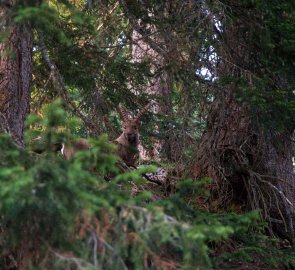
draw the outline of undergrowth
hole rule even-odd
[[[181,181],[177,184],[177,192],[168,197],[152,202],[152,192],[133,192],[135,186],[146,184],[140,175],[151,168],[144,168],[123,174],[119,172],[116,166],[118,159],[115,153],[115,147],[108,142],[107,136],[103,135],[95,140],[91,140],[92,148],[88,151],[80,152],[71,160],[67,161],[52,150],[51,144],[73,138],[72,133],[65,132],[76,126],[68,119],[58,102],[48,107],[44,117],[31,116],[28,121],[27,142],[27,149],[19,150],[7,134],[1,134],[0,139],[1,148],[0,157],[0,221],[1,225],[0,242],[0,261],[1,269],[119,269],[230,269],[233,262],[237,261],[247,263],[253,262],[253,254],[259,257],[264,265],[275,268],[284,266],[287,270],[295,267],[294,250],[290,248],[282,249],[277,241],[265,235],[266,225],[260,220],[258,211],[241,214],[229,213],[211,213],[205,210],[197,203],[200,196],[207,197],[206,190],[202,187],[208,183],[208,178],[195,183],[189,180]],[[36,154],[32,150],[36,141],[31,139],[40,136],[45,151],[41,154]]]

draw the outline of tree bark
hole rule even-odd
[[[2,32],[6,31],[8,37],[5,42],[0,43],[0,114],[2,127],[5,131],[10,133],[15,141],[20,145],[23,145],[23,139],[24,123],[26,115],[29,113],[30,91],[29,92],[32,78],[32,31],[30,25],[26,24],[15,24],[11,21],[8,8],[0,7],[0,17],[4,23],[1,30]]]
[[[211,192],[211,201],[215,201],[213,206],[226,207],[233,203],[249,209],[262,209],[263,217],[271,223],[276,232],[294,242],[295,238],[295,179],[292,166],[292,136],[294,123],[290,123],[290,126],[275,130],[266,130],[262,122],[254,123],[254,118],[260,118],[253,115],[248,105],[237,101],[237,92],[244,91],[239,83],[234,82],[226,84],[216,95],[207,119],[207,126],[197,150],[192,168],[192,176],[196,179],[210,176],[213,180],[210,186]],[[224,32],[219,33],[221,46],[220,51],[221,64],[218,70],[219,79],[221,80],[230,76],[235,79],[241,78],[248,88],[253,86],[252,76],[255,72],[255,66],[257,59],[253,59],[253,51],[250,44],[252,36],[247,36],[248,32],[243,31],[245,24],[237,19],[233,24],[226,25]]]
[[[151,72],[156,75],[150,79],[150,84],[140,90],[147,94],[152,95],[161,99],[161,102],[157,104],[154,109],[154,113],[162,113],[167,114],[171,113],[172,104],[171,97],[171,91],[169,77],[167,73],[159,72],[165,65],[164,57],[152,48],[149,43],[147,43],[137,31],[133,29],[132,40],[132,57],[133,61],[137,62],[141,62],[147,60],[151,61]],[[167,149],[169,149],[169,139],[168,137],[164,140],[159,140],[154,137],[154,142],[152,148],[147,150],[141,147],[141,156],[145,158],[156,160],[160,159],[161,152],[165,152],[166,156],[169,158],[170,156]],[[156,44],[161,38],[156,34],[154,34],[151,38]],[[152,32],[157,32],[154,26],[150,26]],[[154,133],[159,132],[157,127],[155,127]]]
[[[173,110],[172,97],[174,90],[184,91],[182,100],[187,104],[184,100],[191,95],[190,82],[196,79],[196,66],[200,67],[197,55],[201,48],[198,39],[200,27],[205,21],[200,11],[202,8],[202,3],[198,1],[175,1],[169,0],[154,2],[131,1],[120,0],[120,3],[133,29],[132,38],[132,57],[134,61],[141,61],[148,60],[151,64],[151,72],[154,76],[150,80],[148,87],[143,87],[143,91],[154,96],[159,102],[154,112],[159,114],[159,119],[163,120],[160,125],[155,125],[154,132],[156,135],[153,139],[153,149],[146,154],[152,159],[156,159],[160,157],[164,157],[177,164],[185,154],[184,145],[180,139],[187,135],[185,131],[186,121],[182,121],[183,128],[181,132],[176,132],[175,125],[175,117],[177,113]],[[186,120],[193,114],[193,112],[188,112]],[[179,112],[187,109],[180,106]],[[179,88],[176,84],[180,82]]]
[[[265,134],[262,129],[254,127],[251,116],[251,112],[240,104],[236,100],[229,88],[213,103],[207,119],[207,127],[196,154],[192,172],[194,179],[210,176],[213,180],[211,187],[211,198],[215,206],[227,207],[232,203],[244,206],[248,209],[262,209],[262,214],[273,226],[279,234],[294,241],[295,187],[295,179],[292,166],[292,149],[291,132],[287,130],[270,135],[270,133]]]

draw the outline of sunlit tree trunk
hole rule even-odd
[[[155,75],[150,79],[149,84],[140,90],[146,93],[158,97],[160,101],[157,106],[154,107],[154,113],[158,113],[169,114],[172,108],[171,93],[170,83],[168,74],[165,72],[161,72],[161,71],[165,65],[165,61],[163,57],[159,53],[152,49],[150,45],[146,42],[144,40],[140,34],[135,30],[133,30],[132,39],[132,59],[136,62],[147,61],[151,61],[151,73]],[[169,155],[167,149],[169,149],[169,138],[162,140],[156,140],[155,138],[152,149],[146,150],[142,149],[141,156],[155,160],[160,158],[160,155],[162,151]],[[160,37],[156,34],[151,37],[155,43],[159,42]],[[156,33],[156,29],[152,26],[150,26],[151,30]],[[158,132],[158,128],[156,125],[154,132]]]
[[[173,162],[178,163],[184,155],[184,145],[179,139],[185,132],[185,128],[180,132],[176,132],[175,127],[178,124],[175,117],[180,110],[184,109],[181,105],[177,112],[173,112],[172,96],[177,88],[180,92],[183,91],[184,96],[183,100],[187,98],[190,91],[186,91],[191,85],[191,81],[195,79],[195,66],[200,66],[196,63],[198,61],[196,56],[200,49],[200,43],[196,41],[199,33],[198,28],[191,25],[199,25],[202,15],[200,12],[201,3],[194,1],[158,1],[154,2],[130,1],[120,0],[119,2],[128,18],[133,30],[132,37],[132,57],[134,61],[143,61],[148,60],[151,64],[151,72],[154,74],[149,83],[143,89],[144,92],[154,95],[159,102],[158,106],[155,110],[155,113],[159,113],[159,125],[154,128],[155,133],[159,130],[158,142],[154,144],[156,151],[149,156],[154,159],[160,156],[159,153],[164,157]],[[186,125],[185,120],[181,125]],[[185,115],[191,115],[191,110],[190,112]],[[186,82],[182,81],[185,77]],[[177,85],[181,80],[181,84]]]
[[[15,24],[11,21],[8,8],[0,7],[1,27],[1,33],[7,33],[8,37],[0,44],[0,106],[1,128],[10,133],[14,139],[19,145],[23,145],[24,120],[29,111],[30,91],[29,93],[32,77],[32,32],[30,26],[27,24]]]

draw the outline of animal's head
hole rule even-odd
[[[122,124],[122,129],[124,138],[130,143],[136,143],[138,140],[139,129],[140,125],[141,119],[144,114],[148,109],[150,105],[151,104],[148,104],[133,118],[128,117],[128,115],[124,107],[120,106],[120,110],[122,118],[123,123]]]

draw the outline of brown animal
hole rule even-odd
[[[129,118],[127,113],[124,107],[120,106],[120,110],[122,118],[123,123],[122,124],[122,134],[114,141],[118,146],[118,154],[127,166],[131,166],[135,167],[139,156],[139,152],[138,148],[139,142],[139,133],[140,121],[145,112],[150,108],[150,102],[133,118]]]
[[[90,146],[87,140],[83,138],[81,138],[76,141],[71,141],[69,145],[67,145],[63,143],[62,145],[61,152],[64,158],[64,159],[68,160],[72,158],[78,151],[84,151],[90,149]]]
[[[135,167],[139,156],[138,146],[139,144],[139,132],[140,120],[144,114],[149,108],[151,104],[150,103],[144,107],[134,118],[129,118],[127,113],[125,109],[120,105],[120,110],[122,118],[123,123],[122,124],[122,133],[114,142],[118,147],[117,151],[119,156],[126,165]],[[63,144],[61,151],[65,159],[68,160],[72,158],[77,151],[89,150],[90,146],[86,139],[81,139],[71,142],[69,145]]]

